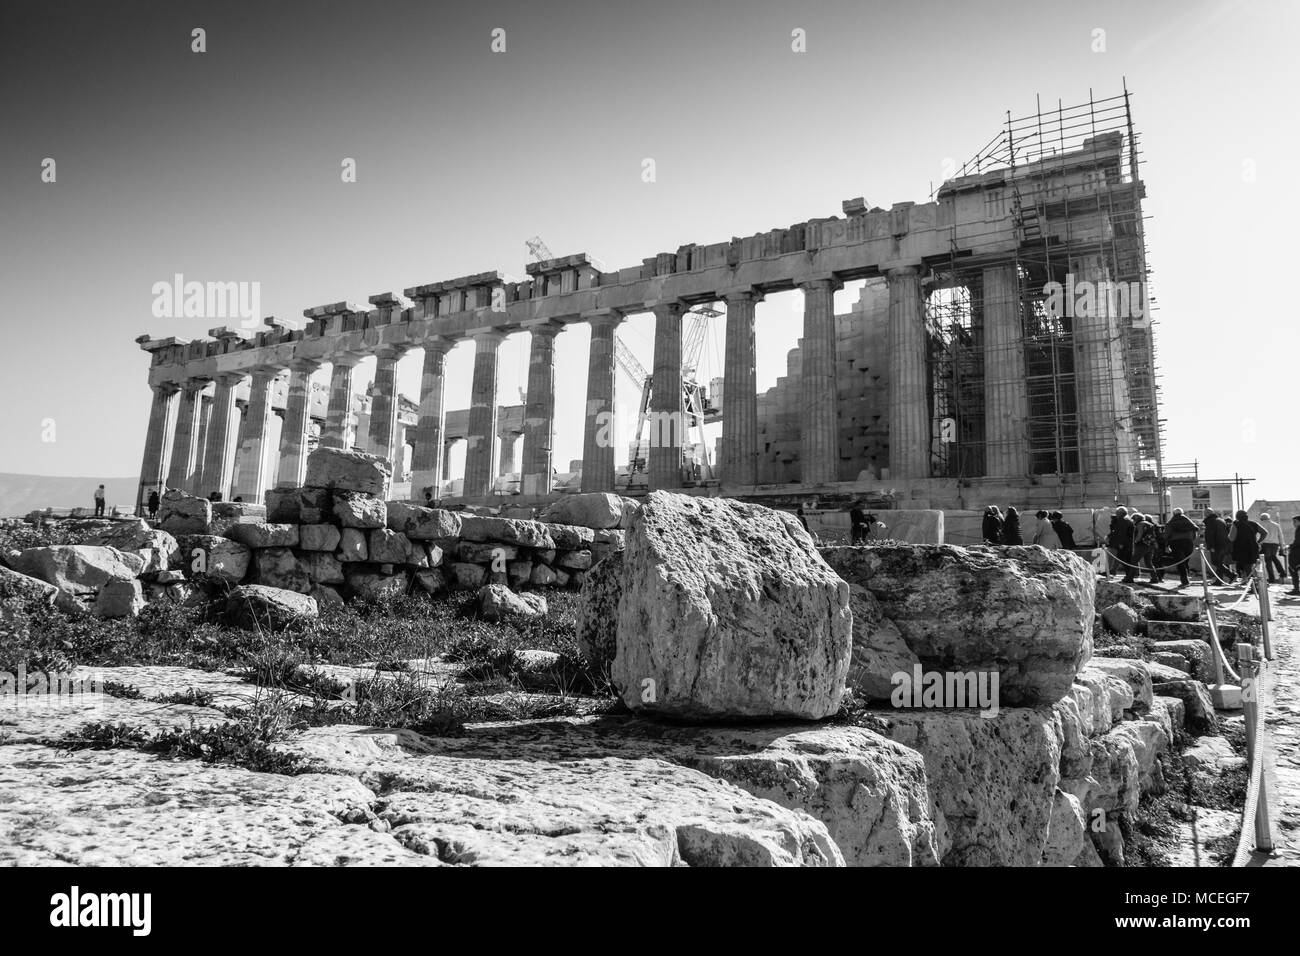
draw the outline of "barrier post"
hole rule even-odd
[[[1271,602],[1262,558],[1257,561],[1255,569],[1255,581],[1260,607],[1260,613],[1263,641],[1264,659],[1272,660],[1270,625],[1271,619]]]
[[[1237,644],[1240,672],[1242,677],[1244,714],[1247,733],[1247,750],[1249,777],[1252,781],[1258,778],[1258,787],[1253,824],[1255,833],[1255,849],[1267,853],[1273,849],[1266,788],[1262,765],[1257,769],[1256,761],[1263,761],[1263,741],[1259,739],[1260,720],[1259,705],[1259,662],[1255,661],[1253,645],[1246,643]],[[1248,790],[1247,797],[1248,804],[1252,794]],[[1246,823],[1243,819],[1243,829]]]

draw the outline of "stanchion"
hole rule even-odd
[[[1254,647],[1247,643],[1237,644],[1239,670],[1242,675],[1249,775],[1246,808],[1242,823],[1242,833],[1239,843],[1238,858],[1246,846],[1246,825],[1253,822],[1255,850],[1269,853],[1273,848],[1266,790],[1263,777],[1263,729],[1259,701],[1259,664],[1254,658]]]
[[[1255,583],[1259,600],[1264,654],[1265,659],[1272,660],[1270,625],[1271,619],[1271,606],[1263,560],[1262,558],[1257,560],[1255,568]]]

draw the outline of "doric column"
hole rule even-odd
[[[184,489],[195,495],[206,497],[207,493],[205,482],[205,464],[208,430],[212,415],[213,396],[206,387],[199,397],[200,406],[195,447],[195,460],[193,473],[189,487]]]
[[[199,436],[202,407],[202,391],[208,382],[200,379],[192,379],[186,382],[180,393],[178,413],[167,480],[168,487],[188,491],[192,490],[200,448],[197,444]]]
[[[655,316],[654,354],[650,408],[649,490],[678,488],[682,486],[682,448],[685,438],[685,418],[683,404],[681,365],[681,336],[684,305],[677,301],[659,303],[653,307]]]
[[[310,419],[311,377],[321,363],[313,360],[299,359],[291,363],[282,432],[281,451],[276,486],[282,488],[292,488],[301,486],[305,477]]]
[[[615,487],[615,455],[614,404],[616,365],[615,352],[615,330],[624,317],[615,311],[589,316],[591,332],[587,385],[581,490],[585,492],[613,492]]]
[[[175,424],[178,388],[175,383],[161,383],[152,386],[153,395],[143,455],[141,474],[136,504],[136,514],[142,514],[149,493],[156,490],[162,495],[172,441],[172,434]]]
[[[1120,409],[1127,409],[1127,389],[1124,379],[1123,343],[1116,321],[1117,306],[1113,299],[1108,263],[1101,255],[1091,255],[1075,260],[1069,266],[1074,279],[1066,289],[1067,315],[1071,315],[1075,355],[1075,383],[1082,472],[1094,474],[1122,474],[1132,471],[1130,436],[1120,419]]]
[[[446,439],[443,443],[442,470],[442,481],[446,482],[451,480],[451,471],[450,467],[451,451],[457,439]]]
[[[554,341],[564,326],[548,323],[531,326],[530,359],[524,416],[524,445],[520,484],[520,492],[526,495],[546,495],[552,491],[553,464],[552,453],[555,395],[555,368]]]
[[[352,445],[351,424],[354,370],[363,357],[352,352],[332,357],[330,392],[326,420],[321,432],[320,446],[350,450]]]
[[[517,467],[516,456],[516,446],[521,433],[510,430],[504,430],[499,433],[498,437],[500,441],[499,451],[498,476],[503,477],[507,476],[515,471]]]
[[[726,330],[724,368],[721,477],[725,485],[752,485],[757,483],[757,402],[755,360],[755,306],[760,297],[750,289],[726,293]]]
[[[369,449],[371,454],[388,458],[392,464],[394,476],[401,468],[400,454],[395,457],[398,408],[398,399],[396,365],[405,351],[403,347],[386,346],[376,353],[377,358],[369,432]]]
[[[241,373],[229,373],[217,376],[209,424],[205,444],[203,477],[205,488],[200,490],[204,496],[218,491],[224,499],[229,498],[233,467],[232,443],[231,439],[238,413],[235,391],[244,377]]]
[[[839,458],[838,437],[835,322],[833,296],[840,283],[829,277],[800,283],[804,296],[804,321],[801,347],[802,415],[801,448],[801,482],[804,486],[837,482]]]
[[[887,271],[889,295],[889,399],[890,473],[892,478],[928,478],[930,474],[930,429],[927,375],[927,344],[919,267],[900,267]]]
[[[444,423],[445,359],[450,343],[442,339],[425,342],[418,420],[415,432],[412,466],[412,499],[424,501],[426,490],[431,492],[435,500],[440,500],[442,482],[446,480],[447,444],[443,437]]]
[[[1025,374],[1024,338],[1017,271],[1014,264],[983,269],[983,331],[986,476],[1019,477],[1029,473],[1027,384]]]
[[[488,329],[473,336],[476,348],[471,391],[471,404],[469,412],[465,474],[463,497],[482,497],[490,495],[495,474],[497,416],[498,353],[504,334]]]
[[[250,390],[239,440],[239,449],[233,495],[249,503],[262,503],[267,485],[266,451],[268,431],[272,414],[272,392],[279,368],[263,367],[252,370]]]

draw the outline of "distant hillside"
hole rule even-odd
[[[134,508],[139,478],[71,477],[58,477],[22,474],[0,473],[0,517],[17,517],[49,507],[60,510],[76,507],[93,507],[93,493],[98,484],[105,484],[107,512],[115,505],[126,512]]]

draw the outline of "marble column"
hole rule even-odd
[[[247,503],[262,504],[267,484],[268,470],[266,466],[268,432],[272,415],[272,394],[275,380],[280,370],[273,367],[253,369],[248,401],[241,429],[233,495]]]
[[[1117,321],[1117,308],[1111,288],[1111,277],[1106,259],[1098,254],[1072,260],[1073,288],[1067,287],[1067,315],[1071,315],[1075,357],[1075,378],[1081,469],[1086,474],[1129,474],[1132,468],[1131,437],[1120,417],[1129,409],[1122,338]]]
[[[204,497],[216,491],[227,501],[230,496],[230,486],[233,475],[232,432],[237,422],[236,389],[245,376],[238,373],[217,375],[209,425],[205,444],[203,478],[205,486]]]
[[[161,383],[152,386],[153,395],[143,455],[140,481],[136,504],[136,514],[145,514],[145,504],[150,493],[156,490],[161,495],[164,491],[164,480],[166,475],[176,418],[177,397],[180,387],[173,383]]]
[[[504,334],[494,331],[486,331],[474,335],[476,349],[471,390],[463,497],[484,497],[490,495],[495,474],[496,442],[498,410],[497,397],[499,348],[504,338]]]
[[[499,434],[500,443],[499,450],[498,476],[503,477],[507,476],[515,471],[517,466],[516,457],[516,448],[520,433],[507,430]]]
[[[755,305],[759,298],[750,289],[726,294],[726,328],[724,368],[721,477],[725,485],[752,485],[757,483],[757,402],[755,360]]]
[[[654,353],[650,407],[649,469],[648,478],[650,490],[678,488],[682,486],[682,447],[686,438],[681,368],[682,315],[687,309],[679,302],[666,302],[654,306],[655,322]]]
[[[447,444],[443,437],[444,421],[445,359],[451,343],[439,340],[425,343],[420,398],[412,461],[412,499],[424,502],[426,490],[431,492],[435,500],[440,500],[442,482],[446,480]]]
[[[396,366],[406,349],[388,346],[378,351],[374,384],[369,433],[369,449],[371,454],[387,458],[392,466],[394,476],[399,472],[401,464],[400,455],[395,455],[398,411],[398,396]]]
[[[1023,329],[1018,278],[1014,264],[983,269],[983,332],[986,476],[1020,477],[1029,474],[1028,408]]]
[[[198,442],[202,409],[202,395],[206,380],[189,380],[180,392],[178,413],[167,480],[168,487],[190,492],[192,490],[199,450]]]
[[[553,477],[552,447],[553,443],[555,395],[555,364],[554,345],[556,336],[563,330],[563,325],[547,324],[531,326],[530,358],[524,416],[524,444],[520,483],[520,493],[527,495],[546,495],[552,491]]]
[[[190,485],[186,490],[192,494],[206,498],[208,491],[205,482],[205,462],[208,430],[212,415],[213,397],[206,388],[201,394],[198,427],[196,441],[194,470]]]
[[[442,480],[446,482],[451,480],[451,452],[457,440],[453,439],[447,439],[443,444],[442,471]]]
[[[927,373],[927,342],[919,267],[900,267],[887,271],[889,298],[889,457],[891,478],[930,478],[930,427]]]
[[[281,451],[276,486],[282,488],[292,488],[301,487],[305,477],[308,452],[308,441],[310,422],[311,377],[319,366],[318,362],[310,360],[295,360],[290,365],[290,374],[282,432]]]
[[[615,451],[614,406],[616,369],[615,346],[615,329],[624,320],[620,313],[610,312],[589,317],[591,334],[587,383],[581,492],[613,492],[615,487]]]
[[[804,317],[801,347],[802,417],[801,442],[801,484],[806,485],[826,484],[839,480],[838,407],[836,365],[836,334],[833,295],[842,284],[830,277],[800,283],[804,296]]]
[[[352,354],[333,356],[327,416],[320,437],[320,446],[349,450],[352,446],[352,428],[351,424],[354,369],[363,356]]]

